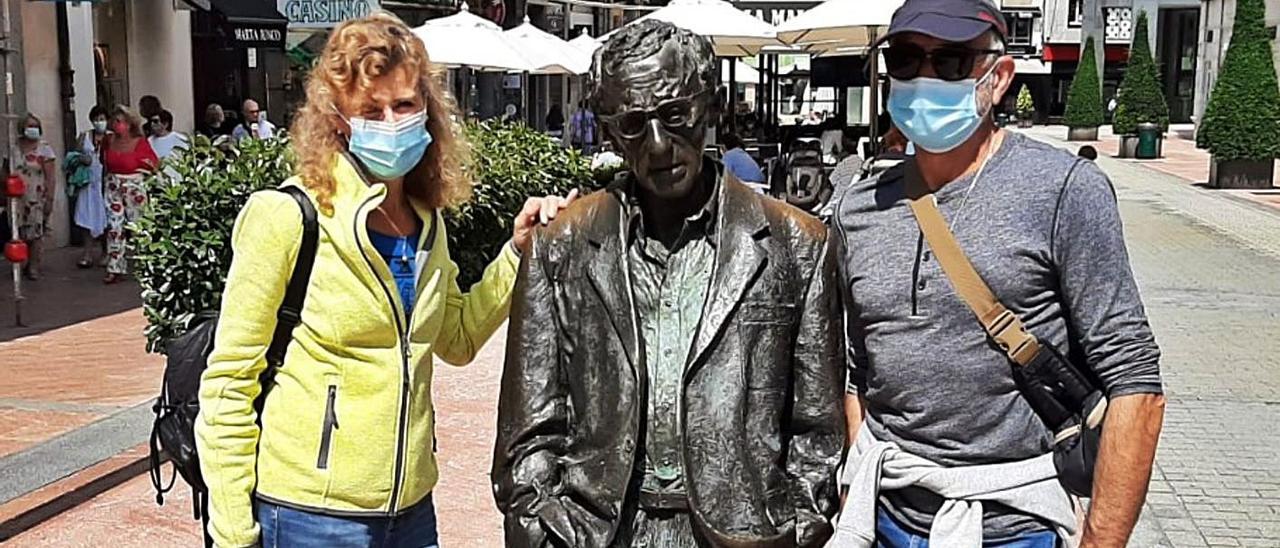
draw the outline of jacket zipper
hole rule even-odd
[[[327,403],[324,418],[321,442],[317,463],[317,469],[328,469],[328,464],[333,430],[339,427],[336,415],[336,401],[337,389],[336,385],[329,385],[328,390]]]
[[[353,222],[353,228],[361,255],[379,283],[390,306],[396,326],[402,361],[400,407],[397,429],[396,455],[391,498],[388,512],[393,515],[397,510],[401,489],[405,444],[410,389],[409,384],[409,371],[410,351],[407,338],[406,320],[402,319],[403,311],[397,309],[394,298],[390,290],[377,273],[376,268],[364,248],[359,224],[360,216],[359,211],[363,209],[377,197],[368,198],[360,207]]]

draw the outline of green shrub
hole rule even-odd
[[[1280,90],[1272,57],[1270,34],[1264,26],[1264,0],[1238,0],[1231,40],[1216,83],[1197,133],[1197,146],[1208,149],[1218,161],[1243,160],[1261,160],[1280,158]]]
[[[249,139],[232,148],[225,137],[214,143],[204,136],[195,136],[187,150],[177,152],[163,163],[168,174],[149,177],[146,183],[149,201],[145,214],[132,227],[131,245],[136,276],[142,288],[144,312],[149,324],[145,331],[148,351],[163,352],[164,341],[183,332],[194,315],[218,308],[231,256],[230,233],[238,213],[251,193],[260,189],[276,187],[291,174],[287,138],[265,140]]]
[[[1102,125],[1105,121],[1101,96],[1101,87],[1095,54],[1095,45],[1093,39],[1089,37],[1083,51],[1069,90],[1064,120],[1065,125],[1071,128],[1096,128]]]
[[[1034,104],[1032,96],[1027,86],[1023,84],[1017,96],[1016,103],[1016,112],[1020,118],[1030,118],[1034,113]]]
[[[577,151],[560,145],[547,135],[520,124],[507,124],[496,121],[466,123],[465,133],[473,148],[472,176],[476,182],[472,199],[447,214],[450,255],[460,268],[459,282],[464,288],[479,278],[485,268],[511,237],[513,219],[528,197],[563,194],[574,188],[586,189],[595,187],[588,160]]]
[[[1139,11],[1128,63],[1117,92],[1117,102],[1113,117],[1113,132],[1118,135],[1136,135],[1140,123],[1153,123],[1159,126],[1161,133],[1167,130],[1169,122],[1169,114],[1167,102],[1162,90],[1159,73],[1150,49],[1148,38],[1147,16],[1145,11]]]

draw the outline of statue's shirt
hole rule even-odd
[[[643,347],[648,382],[643,489],[647,491],[684,494],[680,416],[683,372],[689,359],[703,310],[715,260],[716,193],[714,189],[706,206],[685,220],[678,237],[670,247],[645,233],[639,205],[631,204],[627,248],[632,290]]]

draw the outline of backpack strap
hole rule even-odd
[[[277,323],[266,356],[269,369],[279,367],[283,362],[287,347],[292,338],[292,331],[299,323],[316,254],[318,239],[318,224],[316,211],[309,197],[304,190],[295,186],[285,186],[278,189],[294,198],[301,210],[303,229],[301,246],[282,302],[277,314]]]
[[[915,160],[908,160],[904,166],[906,190],[912,211],[923,234],[944,272],[951,282],[956,293],[975,314],[987,333],[1014,363],[1025,366],[1036,356],[1040,348],[1039,340],[1026,330],[1020,318],[1001,303],[973,266],[960,246],[937,206],[936,197],[925,185]]]

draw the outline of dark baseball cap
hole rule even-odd
[[[887,34],[877,43],[881,43],[899,34],[916,33],[933,37],[943,41],[961,43],[970,41],[990,30],[997,32],[1002,39],[1008,34],[1005,20],[997,5],[989,0],[906,0],[893,16]]]

